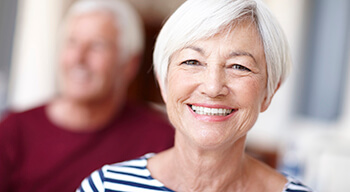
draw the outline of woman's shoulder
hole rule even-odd
[[[107,190],[116,191],[172,191],[167,189],[163,184],[153,178],[152,178],[151,174],[147,168],[147,160],[155,154],[149,153],[139,158],[118,163],[103,166],[100,170],[98,170],[93,173],[87,178],[83,180],[79,189],[77,189],[77,192],[86,191],[103,191]]]
[[[257,176],[252,178],[256,180],[255,181],[260,181],[260,183],[258,182],[258,186],[261,190],[261,186],[265,186],[264,190],[261,191],[278,191],[282,189],[280,188],[283,188],[282,192],[312,192],[312,190],[301,182],[295,178],[285,173],[276,171],[277,170],[259,161],[254,158],[250,157],[251,162],[250,167],[254,167],[254,175],[256,175]]]
[[[108,164],[103,166],[100,171],[101,171],[104,173],[113,172],[111,173],[130,174],[141,174],[144,176],[149,176],[149,173],[147,167],[147,161],[150,157],[154,156],[154,153],[148,153],[138,158],[121,162],[116,163],[112,164]],[[142,173],[142,172],[146,172],[147,175],[143,174]]]
[[[154,153],[148,153],[138,158],[121,162],[116,163],[112,164],[109,164],[104,166],[105,168],[122,167],[131,167],[146,168],[147,166],[147,160],[155,155]]]
[[[288,180],[286,184],[285,185],[283,192],[313,192],[313,190],[305,185],[301,182],[295,178],[287,174],[283,173],[282,173],[287,179]]]

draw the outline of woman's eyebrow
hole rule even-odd
[[[246,56],[251,57],[254,61],[256,64],[257,62],[255,58],[251,53],[244,51],[234,51],[229,54],[229,58],[234,57],[242,56]],[[182,50],[187,49],[191,49],[197,52],[198,52],[203,55],[204,54],[205,54],[204,50],[202,48],[194,46],[187,46],[182,49]]]
[[[231,57],[246,56],[250,57],[255,61],[253,62],[257,63],[255,58],[251,53],[244,51],[234,51],[229,54],[230,59]]]
[[[204,54],[204,50],[202,48],[194,46],[187,46],[182,49],[182,50],[187,49],[191,49],[202,54]]]

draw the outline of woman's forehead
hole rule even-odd
[[[198,39],[187,43],[181,48],[177,52],[187,49],[190,49],[204,54],[208,50],[212,49],[223,48],[228,51],[237,51],[242,52],[250,50],[254,52],[263,52],[263,46],[260,35],[255,25],[250,22],[242,22],[232,27],[227,27],[215,34],[210,36],[204,37]]]

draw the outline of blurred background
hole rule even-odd
[[[350,1],[346,0],[264,0],[268,5],[283,27],[290,44],[294,64],[292,72],[287,81],[276,94],[269,109],[260,115],[258,122],[248,136],[247,151],[272,166],[300,178],[308,185],[321,192],[340,192],[347,191],[350,187],[350,116]],[[0,0],[0,118],[5,116],[7,111],[21,111],[35,106],[45,102],[56,94],[57,37],[59,24],[67,8],[74,0]],[[143,63],[138,76],[129,90],[129,97],[136,101],[163,104],[151,69],[153,45],[156,36],[164,20],[185,0],[130,0],[142,16],[145,24],[146,38],[146,49]]]

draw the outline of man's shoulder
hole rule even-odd
[[[41,105],[26,110],[20,111],[13,110],[9,110],[5,116],[1,119],[0,124],[0,128],[3,129],[9,128],[13,129],[13,127],[17,126],[17,127],[22,124],[28,124],[29,122],[38,121],[40,118],[40,116],[45,116],[45,111],[44,113],[45,107],[47,105]]]
[[[154,104],[128,104],[125,112],[132,118],[136,120],[140,120],[145,123],[146,122],[160,123],[164,123],[168,124],[168,119],[165,111],[160,107]]]
[[[6,115],[4,118],[15,117],[23,117],[35,115],[42,114],[42,112],[44,112],[47,105],[48,104],[43,104],[38,106],[37,106],[27,109],[23,110],[19,110],[11,109],[7,110]]]
[[[128,108],[121,118],[123,122],[123,124],[130,128],[129,130],[137,130],[141,133],[143,133],[145,137],[150,137],[154,138],[158,135],[168,135],[172,137],[174,134],[174,130],[168,119],[167,114],[153,107],[145,105],[132,105],[128,107]]]

